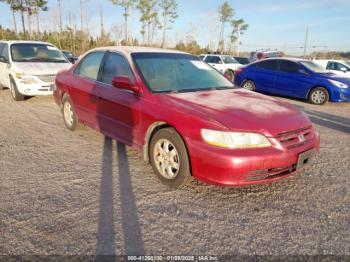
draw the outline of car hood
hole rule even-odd
[[[53,75],[57,74],[57,73],[62,70],[67,69],[72,65],[69,63],[42,63],[34,62],[36,63],[28,62],[18,62],[14,63],[14,70],[17,72],[23,73],[27,75]]]
[[[235,131],[244,131],[259,132],[271,137],[275,136],[281,133],[293,131],[302,128],[310,126],[311,123],[307,116],[296,107],[280,100],[242,89],[231,89],[227,90],[222,90],[199,92],[167,94],[163,97],[174,107],[182,107],[195,112],[201,117],[214,120],[221,123],[229,129]]]
[[[350,79],[349,75],[344,73],[344,75],[339,75],[334,73],[328,72],[330,73],[318,73],[317,76],[326,79],[330,79],[342,82],[347,84],[350,85]]]

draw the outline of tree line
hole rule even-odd
[[[168,47],[168,33],[179,16],[178,11],[178,5],[176,0],[108,0],[111,4],[122,8],[123,12],[123,23],[122,27],[113,26],[110,30],[105,30],[103,4],[101,1],[99,13],[100,21],[100,33],[96,36],[92,36],[84,22],[86,18],[84,8],[85,0],[79,0],[79,10],[80,28],[72,22],[71,0],[56,0],[57,23],[58,29],[48,31],[41,28],[41,19],[40,15],[48,11],[48,1],[42,0],[0,0],[10,6],[13,29],[5,29],[0,27],[0,38],[5,39],[26,39],[46,41],[50,42],[58,46],[62,49],[70,50],[79,54],[91,48],[104,45],[140,45],[147,46]],[[189,52],[196,54],[212,51],[221,52],[232,52],[234,46],[239,54],[239,47],[243,33],[248,29],[248,24],[242,19],[234,19],[234,9],[226,1],[218,7],[217,14],[219,19],[217,22],[220,27],[220,31],[217,40],[218,44],[216,49],[205,47],[201,47],[195,39],[191,38],[187,40],[179,40],[174,48]],[[139,19],[141,40],[134,37],[130,29],[130,16],[134,10],[138,10],[140,14]],[[68,1],[67,8],[64,13],[68,16],[64,23],[62,13],[62,1]],[[225,37],[225,30],[229,24],[231,31],[229,36]],[[122,38],[117,40],[112,35],[122,35]],[[20,18],[19,27],[17,19],[18,15]],[[160,39],[154,38],[160,33]]]

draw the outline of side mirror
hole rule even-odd
[[[5,57],[1,56],[0,57],[0,62],[6,63],[10,63],[9,62]]]
[[[224,63],[220,60],[219,59],[218,64],[222,64]]]
[[[75,64],[75,60],[74,57],[70,57],[68,58],[69,62],[72,62],[70,63]]]
[[[305,75],[309,75],[309,73],[303,69],[298,69],[298,72],[301,74]]]
[[[141,89],[139,86],[135,86],[132,82],[130,78],[127,76],[115,76],[117,77],[113,77],[112,82],[113,86],[117,88],[127,90],[132,92],[137,95],[140,95],[141,93]]]
[[[347,73],[348,69],[344,67],[341,67],[340,70],[345,73],[346,71]]]

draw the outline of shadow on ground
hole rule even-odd
[[[113,140],[105,136],[104,144],[102,169],[100,189],[100,208],[98,220],[96,254],[97,258],[106,261],[115,261],[113,256],[122,254],[117,254],[116,245],[116,234],[122,234],[125,248],[124,253],[128,255],[141,255],[145,253],[140,224],[130,175],[129,166],[125,145],[116,142],[116,151],[118,158],[118,172],[113,173]],[[115,227],[115,210],[113,181],[116,174],[118,175],[120,200],[116,202],[120,203],[122,227],[123,232],[116,232]]]

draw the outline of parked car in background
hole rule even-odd
[[[52,95],[54,87],[54,82],[56,75],[59,70],[66,69],[71,65],[60,50],[50,43],[27,41],[0,41],[0,86],[10,88],[13,99],[17,101],[24,100],[25,96],[48,95]]]
[[[242,65],[236,61],[233,57],[228,55],[224,55],[206,54],[207,55],[202,55],[199,57],[203,59],[202,60],[210,65],[220,72],[225,75],[228,80],[233,81],[236,69]]]
[[[250,57],[250,62],[253,62],[269,58],[272,58],[281,57],[281,53],[275,50],[261,50],[263,51],[259,51],[251,52]]]
[[[239,186],[276,181],[290,176],[300,171],[319,148],[319,137],[307,116],[294,106],[276,99],[237,88],[220,73],[196,57],[179,51],[149,48],[115,47],[93,49],[86,54],[71,68],[58,74],[54,94],[55,101],[61,108],[65,125],[72,131],[81,122],[120,142],[143,150],[145,159],[150,162],[156,175],[164,184],[178,188],[186,186],[192,178],[223,186]]]
[[[247,57],[233,57],[236,61],[242,65],[246,65],[250,63],[250,59]]]
[[[66,50],[63,50],[62,52],[69,61],[73,64],[78,60],[78,57],[74,56],[75,55],[71,52]]]
[[[321,66],[325,69],[338,75],[344,76],[345,75],[349,76],[350,78],[350,66],[347,62],[340,60],[313,60],[313,61]]]
[[[329,100],[335,102],[350,102],[350,78],[339,76],[329,72],[312,61],[299,59],[286,59],[268,59],[251,64],[240,69],[236,73],[235,84],[249,90],[265,93],[303,99],[307,99],[312,103],[320,105],[327,103]]]

